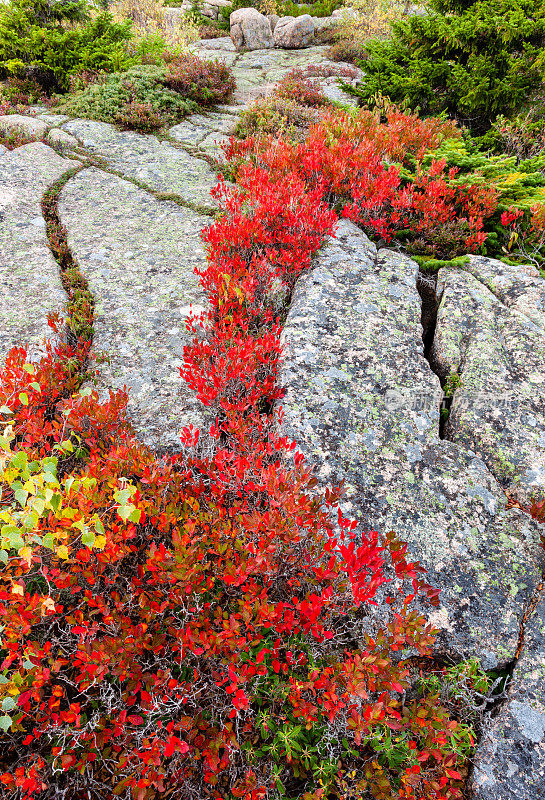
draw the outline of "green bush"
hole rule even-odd
[[[91,18],[85,0],[12,0],[8,6],[0,5],[0,77],[9,75],[36,80],[46,89],[56,88],[62,90],[68,88],[70,74],[86,69],[112,71],[125,68],[131,64],[123,45],[131,38],[130,23],[114,23],[110,15],[103,11]]]
[[[150,65],[139,65],[124,72],[101,76],[98,82],[92,84],[68,97],[58,108],[61,113],[118,124],[147,132],[167,124],[173,124],[186,114],[197,109],[197,104],[164,85],[166,77],[166,68]]]
[[[190,54],[172,56],[165,52],[161,66],[150,64],[134,66],[126,71],[110,75],[83,72],[72,79],[73,92],[58,106],[59,110],[73,116],[84,117],[117,124],[145,132],[176,122],[186,114],[197,110],[199,106],[207,106],[226,101],[236,85],[229,69],[220,62],[204,60]]]
[[[366,46],[368,57],[365,64],[365,75],[355,91],[365,102],[380,92],[398,103],[406,101],[412,109],[418,107],[424,115],[446,111],[478,133],[486,131],[498,114],[510,115],[542,89],[545,70],[545,3],[541,0],[430,0],[427,13],[392,23],[392,37],[387,40],[372,39]]]

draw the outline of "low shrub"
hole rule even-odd
[[[225,102],[236,88],[236,84],[230,69],[220,61],[210,60],[204,60],[190,54],[184,54],[168,60],[165,85],[172,89],[181,95],[203,106],[208,106]]]
[[[379,92],[397,102],[405,101],[425,114],[436,114],[443,111],[467,125],[476,133],[485,133],[499,113],[510,117],[543,88],[545,48],[545,8],[541,0],[430,0],[426,13],[392,23],[392,36],[384,41],[377,39],[368,42],[364,76],[355,93],[366,103]]]
[[[337,221],[328,201],[340,187],[329,186],[331,161],[323,151],[371,130],[385,151],[409,162],[453,132],[446,122],[420,120],[391,111],[387,126],[369,114],[353,120],[339,113],[309,135],[306,145],[232,143],[230,158],[239,186],[220,184],[215,192],[221,214],[203,234],[208,260],[199,277],[210,307],[189,324],[196,336],[184,349],[183,377],[215,415],[207,457],[197,453],[198,431],[185,429],[180,453],[162,461],[136,442],[125,419],[126,394],[120,392],[101,403],[93,390],[79,389],[86,352],[48,345],[40,364],[29,364],[24,348],[14,348],[0,374],[0,412],[6,428],[0,439],[0,608],[3,659],[0,686],[0,780],[5,800],[104,797],[150,800],[163,796],[254,799],[301,797],[310,800],[372,796],[379,800],[459,800],[474,738],[469,727],[453,719],[434,691],[423,685],[406,694],[417,675],[413,655],[431,656],[434,633],[420,612],[426,602],[438,599],[395,536],[360,531],[337,510],[338,492],[315,495],[316,483],[293,444],[281,437],[269,407],[283,394],[278,384],[282,311],[273,300],[279,283],[289,291]],[[361,150],[356,142],[340,179],[347,188],[351,171],[362,181]]]
[[[515,156],[518,162],[536,158],[545,153],[545,119],[532,112],[528,112],[524,115],[520,115],[510,120],[503,116],[499,116],[492,126],[502,151],[509,156]],[[545,170],[545,163],[543,169]]]
[[[265,98],[260,98],[248,108],[243,110],[236,128],[236,135],[243,139],[249,137],[259,137],[271,135],[293,141],[304,141],[312,124],[317,122],[319,113],[318,109],[306,107],[295,102],[273,96]]]
[[[277,84],[273,92],[274,96],[282,100],[291,101],[300,105],[312,108],[317,108],[331,105],[331,103],[325,95],[320,85],[316,79],[307,76],[300,70],[296,68],[292,70],[283,78]]]
[[[23,145],[33,142],[37,140],[36,136],[32,135],[21,129],[16,128],[6,132],[0,131],[0,144],[7,148],[8,150],[12,150]],[[2,110],[2,106],[0,106],[0,111]]]
[[[125,50],[125,44],[131,37],[130,22],[116,23],[108,13],[103,11],[91,16],[85,0],[10,0],[9,4],[0,5],[0,75],[34,80],[47,90],[68,88],[69,76],[83,69],[94,69],[112,71],[125,68],[130,62]]]
[[[486,249],[488,254],[503,258],[512,263],[526,263],[530,261],[541,269],[545,264],[545,249],[543,239],[544,223],[542,210],[545,206],[545,152],[541,150],[531,158],[521,158],[517,155],[497,154],[482,151],[467,135],[464,139],[444,141],[436,150],[425,157],[423,165],[429,165],[433,159],[444,160],[446,167],[456,170],[455,183],[479,182],[493,186],[497,193],[497,210],[487,223],[487,234]],[[530,146],[527,137],[524,144],[515,138],[516,124],[512,127],[507,126],[506,135],[514,139],[513,149]],[[511,220],[512,209],[516,209],[516,216]],[[498,127],[503,127],[505,123],[499,122]]]
[[[69,95],[58,107],[59,111],[70,115],[133,126],[146,132],[168,124],[173,124],[185,115],[197,109],[197,104],[165,85],[165,67],[145,66],[131,67],[127,72],[101,76],[99,80],[89,84],[86,88]],[[141,121],[143,128],[137,127]]]
[[[266,167],[274,173],[292,169],[311,187],[322,187],[326,197],[340,213],[362,226],[365,231],[388,242],[397,237],[412,252],[435,258],[448,258],[481,248],[489,237],[483,226],[496,212],[499,192],[483,180],[456,181],[456,169],[446,169],[446,161],[433,158],[429,164],[423,164],[426,153],[434,150],[450,138],[459,139],[460,135],[453,123],[440,119],[423,120],[384,101],[375,111],[329,111],[311,130],[303,143],[273,150],[266,143],[249,140],[241,144],[233,143],[228,154],[235,164],[238,157],[253,151],[256,159],[265,158]]]
[[[81,73],[73,78],[72,86],[84,86],[67,97],[59,106],[59,110],[68,114],[115,123],[144,132],[148,132],[176,122],[185,115],[194,111],[200,106],[206,106],[226,101],[236,85],[229,69],[221,63],[202,60],[192,55],[178,55],[166,52],[161,66],[147,65],[136,66],[122,73],[107,74]]]
[[[365,43],[348,38],[339,38],[329,49],[327,54],[330,59],[337,62],[343,62],[352,64],[359,66],[364,62],[367,57],[367,53]]]

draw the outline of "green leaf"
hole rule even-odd
[[[12,719],[8,715],[4,715],[0,717],[0,728],[4,731],[6,731],[10,729],[12,724]]]
[[[95,533],[91,530],[86,528],[82,536],[82,543],[87,547],[92,548],[95,543],[96,538]]]
[[[14,709],[17,705],[16,701],[11,697],[4,697],[1,706],[1,710],[6,712]]]

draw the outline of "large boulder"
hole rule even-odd
[[[274,43],[272,31],[270,22],[268,18],[253,8],[244,8],[234,11],[230,16],[230,26],[231,38],[237,50],[244,48],[251,50],[256,50],[272,48]]]
[[[283,333],[284,350],[281,383],[286,392],[281,404],[283,432],[295,441],[314,468],[320,490],[344,483],[341,511],[359,521],[361,530],[394,531],[408,544],[410,554],[427,569],[427,581],[441,590],[440,606],[427,617],[440,632],[436,643],[437,655],[455,659],[478,656],[485,669],[503,668],[516,657],[522,620],[541,578],[544,552],[539,546],[542,527],[519,508],[508,508],[506,495],[483,459],[462,445],[440,438],[440,407],[444,391],[424,355],[417,264],[402,254],[376,247],[356,226],[342,220],[336,236],[319,253],[313,268],[297,282]],[[512,423],[533,429],[533,421],[522,415]]]
[[[310,15],[306,14],[295,18],[290,16],[283,17],[278,20],[274,29],[274,43],[276,47],[290,49],[298,49],[307,47],[312,43],[314,38],[315,24],[313,19]]]

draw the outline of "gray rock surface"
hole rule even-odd
[[[100,365],[100,384],[103,389],[127,386],[130,390],[128,412],[139,438],[147,444],[159,450],[176,449],[179,445],[179,431],[189,424],[202,425],[203,417],[196,400],[178,373],[183,360],[183,346],[189,341],[184,321],[191,310],[199,312],[206,302],[193,269],[203,266],[205,259],[199,232],[209,223],[208,218],[170,202],[160,201],[127,181],[93,168],[84,170],[66,185],[60,196],[59,215],[68,232],[68,244],[95,297],[95,321],[94,348],[97,353],[106,352],[110,362]]]
[[[443,379],[455,375],[458,386],[455,391],[447,427],[447,437],[480,456],[509,495],[526,505],[535,497],[545,497],[545,333],[541,303],[545,295],[545,281],[524,269],[513,267],[495,273],[498,263],[481,258],[472,260],[470,269],[441,270],[438,281],[438,294],[441,298],[432,354],[432,359]],[[496,290],[495,294],[487,287],[487,282]]]
[[[520,658],[515,668],[508,701],[501,709],[499,714],[488,722],[486,732],[475,755],[475,766],[470,783],[472,800],[542,800],[545,796],[545,597],[541,591],[541,597],[536,609],[526,624],[524,643]]]
[[[63,290],[57,264],[48,247],[45,225],[40,206],[43,193],[65,173],[76,166],[78,162],[62,158],[45,144],[36,142],[24,145],[6,153],[0,159],[0,348],[1,363],[11,347],[29,343],[34,346],[52,333],[46,322],[49,313],[65,313],[66,296]]]
[[[151,189],[162,193],[175,195],[188,202],[212,209],[215,203],[210,196],[210,191],[217,181],[217,174],[206,161],[190,155],[182,149],[175,146],[154,136],[148,136],[129,131],[121,132],[109,124],[90,120],[76,119],[63,125],[62,129],[78,139],[85,149],[104,160],[108,166],[120,173],[125,177],[134,179]]]
[[[0,116],[0,131],[3,133],[10,133],[18,131],[29,137],[40,139],[47,133],[48,125],[43,121],[33,117],[17,114],[6,115]]]
[[[230,33],[232,41],[238,51],[243,47],[249,50],[259,50],[273,47],[273,36],[270,22],[266,16],[262,14],[254,8],[241,8],[231,13],[230,18]]]
[[[540,526],[518,509],[506,510],[506,496],[482,460],[454,443],[438,439],[441,385],[424,357],[420,319],[420,300],[416,287],[418,267],[409,257],[376,248],[355,226],[342,221],[337,241],[331,241],[318,257],[314,269],[298,282],[284,330],[285,353],[281,381],[287,392],[282,404],[285,432],[295,440],[314,468],[322,486],[345,482],[346,495],[341,505],[345,513],[358,519],[363,530],[394,531],[409,544],[410,552],[427,568],[430,584],[442,588],[440,607],[429,618],[439,628],[438,651],[456,656],[478,655],[487,669],[508,662],[515,655],[522,612],[540,577]]]
[[[221,144],[227,142],[233,134],[239,118],[238,114],[219,112],[202,115],[192,115],[181,123],[171,128],[168,133],[169,137],[189,148],[194,148],[221,160],[222,155]]]
[[[49,143],[63,147],[70,148],[78,147],[79,144],[77,139],[69,133],[58,128],[51,128],[46,136]]]
[[[314,38],[315,25],[312,16],[305,14],[298,17],[294,17],[286,16],[279,19],[274,29],[274,43],[275,47],[291,49],[297,49],[304,48],[310,45]]]

